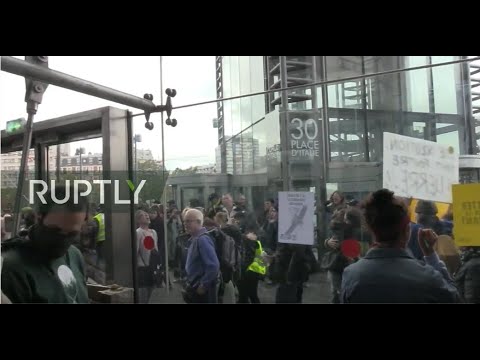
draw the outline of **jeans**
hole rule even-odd
[[[300,283],[292,283],[288,284],[286,283],[282,283],[278,286],[276,294],[276,303],[302,303],[303,291],[303,283],[299,282]]]
[[[334,271],[328,271],[328,278],[330,282],[331,287],[331,295],[332,293],[331,303],[337,304],[340,303],[340,295],[342,279],[342,273]]]
[[[243,274],[238,284],[239,296],[239,303],[255,303],[260,303],[258,295],[258,289],[259,275],[252,271],[247,271],[243,273]]]

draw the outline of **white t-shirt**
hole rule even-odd
[[[145,230],[141,228],[136,229],[137,238],[137,242],[136,246],[137,250],[137,263],[139,267],[149,266],[150,257],[151,251],[154,247],[158,252],[158,237],[156,231],[152,229]],[[153,248],[151,248],[152,243],[145,239],[149,235],[153,240]]]

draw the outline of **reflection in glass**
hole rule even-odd
[[[169,173],[168,184],[177,206],[181,209],[193,202],[207,206],[209,195],[231,192],[235,203],[244,204],[254,215],[259,225],[265,221],[265,200],[278,197],[278,191],[313,191],[319,202],[327,182],[336,183],[336,188],[358,199],[381,186],[381,163],[383,159],[383,135],[386,131],[450,144],[462,151],[465,121],[459,113],[463,80],[458,78],[455,66],[436,70],[426,69],[345,81],[341,78],[427,64],[447,60],[433,57],[371,56],[339,57],[291,56],[225,56],[215,58],[222,71],[221,98],[270,89],[278,92],[223,101],[224,129],[211,129],[211,117],[221,116],[216,107],[205,111],[201,106],[193,108],[191,113],[176,112],[177,118],[184,117],[187,127],[165,130],[166,142],[181,138],[184,145],[170,144],[166,148],[166,167]],[[341,80],[334,84],[290,90],[282,93],[278,88],[310,83],[323,78]],[[322,179],[323,163],[323,151],[329,152],[328,177]],[[317,209],[319,221],[324,210],[322,203]],[[328,142],[328,147],[321,142],[324,137]],[[151,148],[159,145],[152,141]],[[322,100],[322,90],[327,92]],[[326,226],[320,220],[319,227]],[[329,133],[323,137],[325,128]]]

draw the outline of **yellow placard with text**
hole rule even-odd
[[[457,246],[480,246],[480,184],[459,184],[452,186],[453,206],[454,231],[455,242]]]

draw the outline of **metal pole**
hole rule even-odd
[[[138,169],[137,162],[137,137],[138,136],[134,135],[134,141],[135,151],[134,156],[135,154],[134,171],[134,183],[136,187],[137,185],[137,173]]]
[[[56,145],[57,149],[56,166],[56,181],[59,182],[60,180],[60,176],[61,158],[60,145]]]
[[[362,107],[362,111],[364,119],[364,133],[363,131],[364,139],[364,149],[363,149],[365,153],[364,157],[364,161],[370,162],[370,155],[369,151],[370,151],[369,143],[368,130],[367,107],[367,83],[364,77],[361,81]],[[362,74],[366,74],[365,55],[361,57]]]
[[[463,110],[465,122],[464,138],[464,142],[466,145],[465,154],[476,154],[475,124],[475,120],[473,112],[471,80],[470,73],[470,67],[468,63],[463,63],[460,69],[461,79],[463,85],[462,90],[464,110]],[[461,59],[467,59],[467,56],[462,56]]]
[[[165,215],[167,211],[166,206],[166,192],[165,169],[165,159],[164,136],[164,115],[162,111],[161,116],[161,128],[162,150],[162,179],[164,187],[162,194],[162,204],[164,212],[164,232],[165,254],[165,261],[166,283],[166,290],[167,296],[169,295],[170,287],[169,265],[168,252],[168,228],[167,230],[168,222]],[[160,95],[161,103],[163,103],[163,58],[164,57],[160,56]]]
[[[29,112],[24,134],[25,138],[23,143],[20,170],[19,174],[18,185],[16,193],[14,209],[13,215],[14,217],[13,236],[16,236],[20,222],[20,204],[22,199],[24,180],[25,182],[27,168],[29,151],[31,146],[32,136],[32,127],[34,115],[33,113]],[[3,56],[2,58],[2,65],[3,63]]]
[[[151,112],[156,111],[156,106],[152,101],[141,98],[101,85],[85,80],[57,71],[46,68],[36,65],[8,56],[1,56],[1,70],[14,74],[26,77],[53,85],[65,88],[82,93],[129,106]]]
[[[80,179],[82,179],[82,149],[81,147],[79,151],[80,165]]]
[[[281,92],[280,119],[280,129],[281,143],[285,144],[281,151],[282,163],[281,171],[283,182],[283,191],[293,191],[293,184],[290,176],[291,172],[290,165],[291,167],[290,144],[289,138],[290,136],[290,121],[288,113],[288,90],[286,90]],[[279,56],[280,75],[281,87],[286,89],[288,85],[287,79],[288,75],[287,66],[287,56]]]

